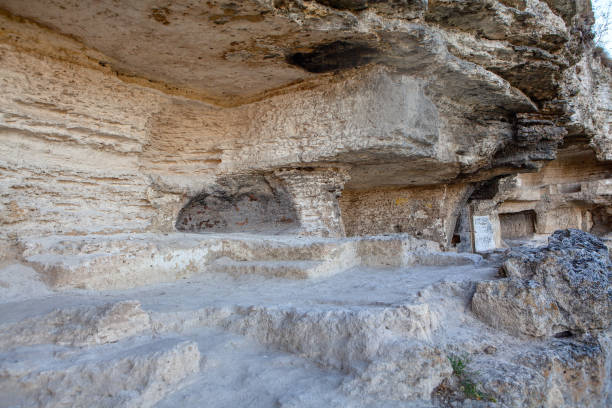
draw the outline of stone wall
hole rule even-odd
[[[3,63],[1,69],[4,93],[0,96],[2,152],[1,217],[4,226],[2,234],[38,234],[173,230],[181,208],[204,191],[223,191],[225,181],[251,173],[261,174],[281,168],[326,162],[332,166],[341,161],[352,188],[372,188],[378,185],[430,184],[456,178],[461,166],[452,150],[461,148],[464,162],[467,152],[476,148],[473,140],[449,133],[448,127],[462,112],[438,100],[438,106],[426,94],[426,83],[421,79],[387,73],[384,69],[368,70],[346,78],[343,83],[302,91],[295,95],[279,95],[264,101],[225,110],[196,101],[174,98],[146,87],[127,83],[104,67],[102,56],[71,39],[31,23],[2,15],[3,35],[0,40]],[[285,177],[286,187],[292,190],[293,205],[299,208],[305,231],[332,231],[331,235],[344,235],[335,198],[344,183],[313,179],[305,184],[295,182],[295,177]],[[470,156],[473,163],[484,160],[488,150]],[[311,225],[324,213],[329,213],[319,228]],[[311,210],[328,200],[329,210]],[[362,229],[362,233],[389,230],[389,228]],[[492,144],[490,132],[482,142]]]
[[[530,238],[535,232],[536,215],[534,211],[528,211],[524,211],[515,213],[505,213],[499,214],[500,227],[502,239],[507,239]]]
[[[407,188],[403,189],[384,189],[364,191],[345,191],[340,199],[340,204],[346,231],[348,236],[402,233],[408,233],[418,237],[435,241],[445,246],[449,246],[459,214],[472,190],[471,186],[459,183],[452,185]]]

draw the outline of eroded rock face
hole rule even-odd
[[[544,160],[553,159],[564,135],[586,139],[599,160],[606,160],[609,141],[609,70],[590,54],[588,6],[579,1],[559,4],[534,0],[525,2],[317,1],[215,1],[197,5],[183,0],[166,6],[139,0],[120,10],[108,0],[67,5],[51,0],[27,2],[4,0],[2,6],[2,79],[2,177],[0,212],[3,240],[15,239],[15,235],[61,233],[173,231],[178,223],[189,230],[214,230],[225,222],[227,231],[294,230],[343,235],[341,207],[334,198],[326,203],[332,218],[322,226],[290,211],[311,205],[303,183],[283,205],[257,206],[246,200],[244,213],[230,214],[230,205],[189,221],[178,214],[191,200],[215,193],[243,194],[233,190],[243,179],[260,180],[279,170],[344,169],[345,183],[319,178],[313,189],[355,192],[364,197],[365,204],[409,199],[386,216],[366,226],[367,208],[354,207],[345,232],[364,234],[410,230],[409,223],[396,220],[421,202],[416,197],[424,186],[440,191],[522,171],[536,171]],[[457,212],[446,209],[464,204],[448,195],[441,211],[430,211],[416,223],[437,225],[426,236],[448,246]],[[282,226],[291,218],[304,225]],[[402,191],[389,199],[388,190]],[[279,190],[292,188],[290,179]]]
[[[460,227],[469,230],[470,224],[468,210],[474,215],[490,217],[495,235],[495,243],[498,248],[521,245],[530,240],[544,240],[556,230],[568,228],[578,229],[599,236],[609,245],[610,240],[611,222],[609,210],[612,205],[612,167],[606,162],[599,162],[596,157],[596,153],[582,141],[570,139],[557,151],[557,158],[544,164],[538,172],[524,173],[492,180],[477,187],[462,211],[463,221]],[[470,241],[470,235],[463,232],[461,242]]]
[[[22,321],[17,323],[4,325],[0,339],[0,348],[8,349],[20,346],[52,343],[63,346],[80,346],[113,343],[124,337],[130,337],[150,329],[150,322],[149,315],[142,310],[139,303],[134,301],[126,301],[86,309],[68,310],[57,310],[47,315]]]
[[[534,399],[532,403],[543,401],[550,406],[576,406],[595,407],[605,405],[607,401],[600,401],[601,396],[608,392],[605,378],[609,375],[610,354],[611,350],[609,336],[603,334],[592,337],[586,337],[585,341],[565,340],[554,340],[547,348],[537,348],[517,357],[515,361],[526,366],[539,373],[546,373],[547,383],[540,388],[544,391],[544,399]]]
[[[504,266],[505,279],[480,283],[472,300],[472,309],[479,318],[495,327],[502,328],[514,333],[540,337],[557,335],[566,332],[579,333],[605,329],[609,326],[612,318],[612,297],[611,266],[607,248],[599,238],[578,230],[569,229],[555,232],[551,237],[547,247],[535,249],[514,249]]]
[[[611,316],[610,263],[600,240],[576,231],[556,233],[544,250],[517,250],[505,264],[506,278],[495,280],[499,256],[439,252],[457,243],[470,252],[473,216],[480,216],[484,226],[500,224],[493,247],[533,233],[547,234],[570,226],[607,235],[611,203],[610,68],[592,51],[590,3],[582,0],[214,0],[208,1],[0,0],[0,293],[9,295],[0,299],[0,405],[19,406],[200,407],[203,400],[213,408],[240,406],[392,408],[437,406],[433,394],[454,377],[449,355],[466,351],[473,359],[479,386],[506,407],[602,407],[610,406],[612,351],[608,330]],[[456,406],[487,405],[469,401],[455,380]]]
[[[470,364],[472,380],[481,385],[482,392],[489,397],[495,396],[495,403],[488,406],[502,406],[515,408],[530,407],[606,407],[607,386],[605,378],[609,378],[608,370],[610,361],[609,338],[605,333],[597,336],[580,340],[572,339],[554,339],[517,353],[510,359],[503,359],[495,355],[490,356],[482,355]]]
[[[408,233],[414,236],[435,241],[447,247],[454,229],[461,209],[465,204],[473,189],[470,185],[459,183],[453,185],[433,186],[396,189],[356,190],[346,190],[339,200],[347,236],[358,236],[376,234]]]
[[[66,349],[58,348],[46,349],[27,355],[18,352],[18,361],[7,359],[6,353],[0,353],[3,364],[0,391],[4,401],[8,404],[51,407],[72,406],[89,406],[93,403],[103,407],[119,406],[130,407],[151,407],[163,397],[166,387],[170,387],[198,371],[200,355],[197,345],[193,342],[163,339],[145,347],[123,343],[107,345],[99,353],[95,361],[85,354],[76,352],[71,356],[63,356],[65,360],[59,365],[37,366],[36,358],[43,359],[66,353]]]

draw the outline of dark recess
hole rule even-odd
[[[271,233],[286,232],[295,228],[298,222],[293,203],[285,189],[272,176],[250,175],[220,180],[218,185],[210,191],[204,191],[196,195],[183,207],[178,216],[176,224],[176,228],[181,231],[198,232],[260,232]]]
[[[355,11],[362,10],[368,7],[368,0],[317,0],[318,3],[332,7],[337,9],[346,10],[351,10]]]
[[[379,50],[364,43],[358,42],[337,41],[330,43],[316,46],[310,53],[294,53],[287,56],[287,63],[294,65],[299,66],[312,73],[323,73],[348,69],[362,66],[375,61],[379,58],[380,54]]]
[[[493,199],[499,190],[499,181],[502,176],[499,176],[486,181],[480,183],[472,194],[469,200],[486,200]]]

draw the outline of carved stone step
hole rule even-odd
[[[168,393],[175,390],[178,383],[199,371],[200,353],[196,343],[173,338],[151,341],[146,338],[136,342],[131,340],[84,349],[49,345],[26,347],[0,354],[0,406],[31,406],[52,408],[69,406],[80,407],[92,406],[105,407],[151,407]]]
[[[239,275],[256,274],[269,277],[297,279],[306,279],[329,275],[334,273],[323,261],[238,261],[223,257],[215,261],[210,269],[215,272],[226,273],[233,275]]]

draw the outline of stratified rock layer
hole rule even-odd
[[[515,252],[505,266],[510,278],[493,280],[505,255],[497,248],[570,226],[606,237],[611,227],[612,152],[609,63],[594,51],[590,35],[592,12],[588,0],[294,0],[128,1],[0,0],[0,406],[39,407],[289,407],[387,408],[500,405],[506,407],[607,407],[612,405],[609,260],[600,241],[576,231],[556,234],[545,250]],[[452,363],[462,356],[470,384]],[[479,254],[441,252],[450,248]]]
[[[76,234],[183,230],[205,232],[288,232],[325,236],[376,234],[401,231],[433,239],[448,248],[454,234],[456,220],[475,183],[519,171],[535,171],[554,157],[565,137],[579,139],[596,154],[591,160],[610,160],[610,71],[592,52],[588,37],[590,8],[580,1],[560,4],[535,0],[520,3],[486,2],[317,2],[311,1],[177,2],[164,6],[141,0],[119,7],[108,0],[66,4],[52,0],[21,1],[3,0],[0,31],[2,88],[0,125],[1,153],[0,213],[2,242],[12,242],[17,236],[63,233]],[[371,217],[371,207],[388,207],[384,216]]]

